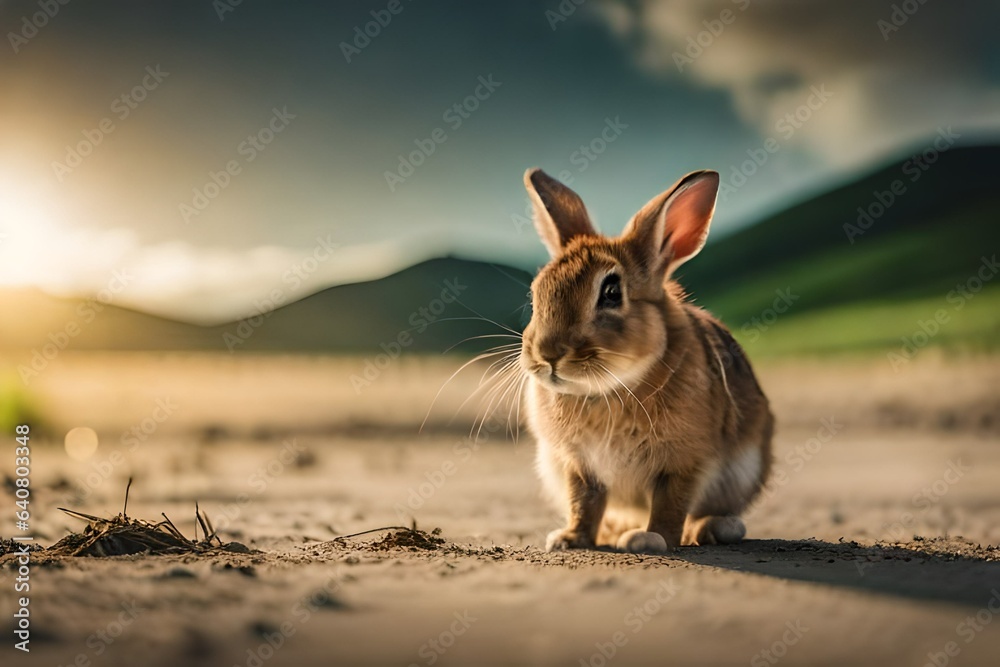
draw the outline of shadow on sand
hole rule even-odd
[[[949,602],[981,607],[995,596],[1000,600],[1000,547],[976,544],[959,537],[947,538],[917,539],[907,543],[864,545],[851,541],[832,543],[823,541],[749,540],[734,546],[693,547],[680,550],[675,557],[686,562],[792,580],[813,582],[911,598]]]

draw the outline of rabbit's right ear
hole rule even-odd
[[[699,252],[706,242],[720,184],[720,176],[716,171],[704,170],[688,174],[670,189],[653,199],[634,216],[623,232],[623,236],[631,241],[645,258],[648,266],[664,271],[667,277],[679,266]]]
[[[573,238],[580,235],[597,235],[582,201],[578,195],[559,181],[550,177],[538,168],[526,170],[524,177],[524,183],[533,204],[535,226],[543,243],[553,258],[561,254],[563,247]]]

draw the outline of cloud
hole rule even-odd
[[[0,185],[0,288],[36,288],[54,296],[104,299],[115,305],[206,325],[225,323],[253,315],[277,305],[291,303],[330,286],[377,279],[437,255],[445,237],[464,257],[488,259],[493,250],[513,254],[518,246],[508,233],[499,233],[486,240],[473,233],[454,234],[446,229],[390,238],[376,243],[339,243],[335,232],[319,232],[311,246],[294,247],[265,244],[249,248],[198,245],[182,240],[153,243],[144,242],[135,230],[121,227],[106,229],[68,222],[55,207],[28,192],[17,198],[9,181]]]
[[[262,246],[246,249],[197,246],[183,240],[143,245],[133,230],[121,228],[102,230],[37,219],[31,224],[13,224],[0,220],[0,287],[15,288],[33,287],[61,297],[94,297],[143,311],[204,324],[215,324],[245,317],[264,310],[277,293],[282,303],[292,302],[330,285],[378,278],[406,266],[412,259],[411,249],[394,243],[341,247],[332,235],[317,236],[315,246],[304,248]]]
[[[1000,8],[987,1],[963,3],[961,10],[946,3],[912,0],[896,3],[914,11],[894,14],[893,3],[858,0],[853,2],[721,0],[674,2],[662,0],[610,0],[598,6],[598,14],[631,52],[639,66],[655,76],[689,78],[704,86],[726,90],[739,117],[768,137],[780,119],[806,101],[813,86],[824,86],[833,96],[793,137],[795,144],[820,156],[831,165],[843,167],[867,163],[934,134],[938,126],[952,126],[960,133],[996,134],[1000,129],[998,72],[987,70],[1000,51],[990,27],[1000,18]]]

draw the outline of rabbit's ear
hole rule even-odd
[[[651,267],[665,268],[667,277],[680,265],[697,254],[705,244],[714,210],[720,181],[719,173],[713,171],[698,171],[687,175],[670,189],[653,199],[634,216],[622,235],[634,242],[647,259]]]
[[[532,201],[534,210],[534,223],[543,243],[553,258],[560,255],[564,246],[574,237],[580,235],[597,235],[584,205],[579,196],[565,185],[549,176],[539,168],[526,170],[524,177],[525,186]]]

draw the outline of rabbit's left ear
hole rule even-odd
[[[553,258],[560,255],[564,246],[573,238],[580,235],[597,235],[584,205],[579,196],[564,184],[548,175],[539,168],[527,170],[524,176],[524,183],[533,204],[535,226],[543,243]]]
[[[706,242],[715,207],[720,180],[719,174],[714,171],[698,171],[687,175],[671,188],[653,199],[634,216],[622,235],[637,245],[651,267],[664,268],[668,277],[675,269],[698,253]]]

